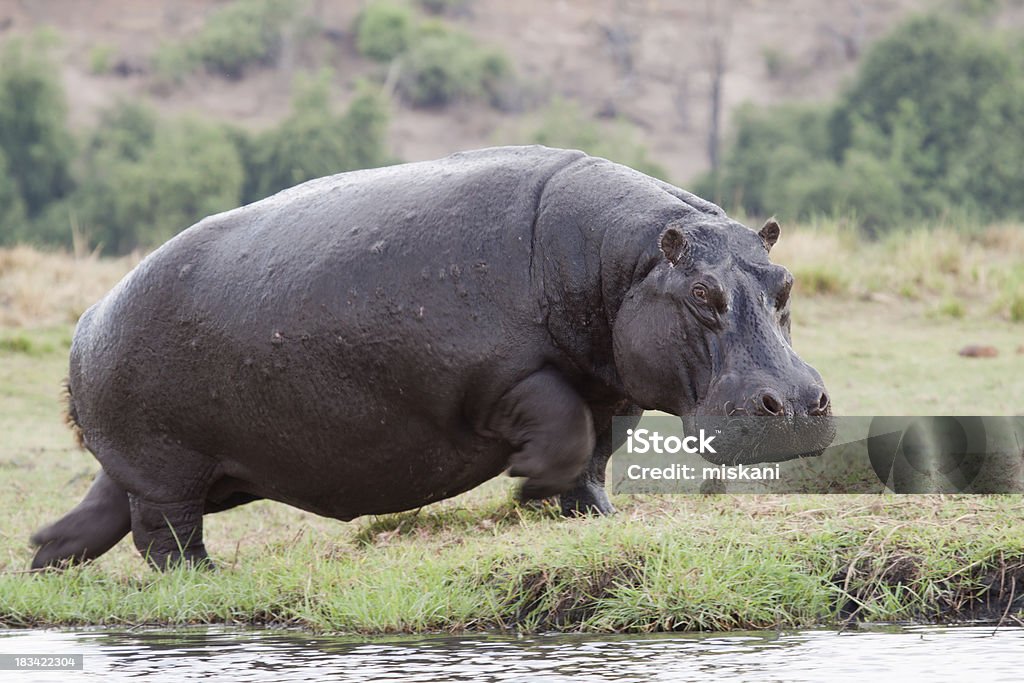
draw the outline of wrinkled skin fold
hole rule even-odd
[[[183,562],[210,564],[202,536],[202,516],[265,497],[340,520],[411,509],[461,493],[507,470],[521,478],[524,499],[560,494],[565,515],[613,512],[604,489],[604,466],[615,447],[611,418],[657,408],[681,416],[749,414],[828,417],[830,407],[820,376],[796,356],[789,343],[788,300],[792,277],[767,257],[780,232],[773,220],[757,233],[733,221],[710,202],[627,168],[577,151],[517,146],[461,153],[440,160],[342,174],[304,183],[260,202],[205,219],[159,248],[80,318],[69,358],[69,417],[103,470],[81,505],[35,535],[37,568],[96,558],[130,531],[137,549],[158,569]],[[811,452],[826,445],[827,427],[815,433],[790,432]]]

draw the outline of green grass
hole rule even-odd
[[[963,302],[949,296],[941,302],[933,311],[934,315],[941,316],[945,316],[958,319],[962,318],[966,315],[966,310]]]
[[[835,271],[819,266],[811,266],[799,267],[793,274],[800,292],[810,295],[833,295],[845,292],[846,288],[841,278]]]
[[[1002,319],[967,314],[959,318],[929,316],[930,305],[886,300],[867,302],[828,298],[795,300],[793,340],[797,353],[819,370],[829,388],[837,415],[919,415],[1016,415],[1024,412],[1024,382],[1019,381],[1022,356],[1016,352],[1023,334],[1020,325]],[[996,358],[965,358],[957,355],[958,350],[969,344],[993,345],[1000,353]]]
[[[1009,304],[1009,315],[1011,320],[1015,322],[1024,322],[1024,294],[1019,294],[1013,296]]]
[[[511,481],[502,477],[457,498],[410,513],[340,523],[268,501],[205,518],[206,544],[221,569],[212,573],[182,569],[159,575],[148,568],[127,539],[94,563],[59,574],[28,574],[30,532],[66,512],[82,497],[98,467],[90,454],[76,450],[61,418],[60,383],[66,373],[70,325],[37,326],[0,327],[0,544],[0,625],[192,623],[289,624],[316,630],[372,633],[480,629],[623,631],[789,627],[841,623],[848,618],[876,620],[1020,619],[1021,599],[1007,595],[1024,579],[1024,504],[1016,496],[617,496],[620,515],[605,519],[563,520],[551,507],[520,507],[511,502]],[[841,273],[851,288],[839,295],[796,293],[793,337],[796,350],[819,370],[829,386],[837,414],[1019,414],[1024,406],[1024,382],[1019,381],[1021,326],[982,299],[952,285],[949,271],[920,289],[921,302],[862,290],[867,265],[853,264]],[[994,345],[1000,352],[996,358],[962,358],[956,351],[966,344]],[[938,260],[969,280],[977,259],[969,254],[958,266],[950,256]],[[946,296],[964,302],[962,317],[933,314]],[[797,251],[778,253],[779,261],[796,266],[811,262]],[[49,321],[50,303],[32,300],[32,308]],[[889,274],[886,283],[912,282],[912,274]]]

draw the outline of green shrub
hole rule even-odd
[[[998,10],[1003,3],[1003,0],[954,0],[953,5],[956,10],[969,17],[982,18],[988,18]]]
[[[501,53],[482,48],[469,35],[448,29],[439,23],[422,27],[403,63],[397,89],[411,105],[423,107],[442,106],[461,99],[484,98],[496,103],[502,82],[511,75],[511,66]]]
[[[152,109],[137,102],[122,101],[102,113],[98,125],[84,142],[79,186],[72,195],[51,203],[24,227],[16,229],[0,212],[0,241],[24,240],[39,243],[70,244],[73,226],[92,247],[99,245],[107,252],[121,253],[155,246],[207,215],[228,209],[314,177],[388,163],[385,146],[387,113],[385,101],[377,94],[362,86],[344,114],[333,113],[329,99],[330,74],[326,73],[299,87],[291,116],[274,129],[258,135],[195,120],[160,121]],[[0,209],[17,218],[17,202],[3,202],[6,177],[0,156]]]
[[[414,21],[412,13],[408,7],[384,2],[374,2],[365,8],[356,19],[355,31],[357,48],[361,54],[369,58],[380,61],[390,61],[406,51],[412,41],[414,29]]]
[[[388,163],[385,145],[388,114],[383,98],[362,85],[344,115],[336,114],[330,104],[330,73],[324,72],[320,77],[299,84],[290,116],[277,127],[253,139],[242,135],[236,138],[247,172],[245,202],[254,201],[278,191],[313,178]]]
[[[153,112],[138,104],[120,103],[104,114],[87,147],[80,186],[72,196],[51,206],[33,225],[33,241],[67,243],[70,239],[69,225],[76,224],[92,246],[101,245],[107,252],[124,253],[140,247],[153,247],[207,215],[235,207],[240,203],[243,178],[243,169],[234,145],[222,127],[189,119],[158,123]]]
[[[99,120],[85,148],[85,158],[90,161],[95,154],[110,153],[116,157],[132,161],[139,161],[152,146],[156,134],[158,122],[155,111],[141,102],[129,100],[120,100],[100,113]]]
[[[182,43],[168,44],[161,47],[154,57],[154,69],[164,82],[170,84],[178,82],[188,73],[201,66],[211,73],[234,79],[241,78],[247,68],[256,65],[268,65],[276,62],[283,39],[283,26],[295,15],[296,9],[293,0],[238,0],[211,15],[199,33],[193,38]]]
[[[1015,76],[1011,57],[1006,49],[963,22],[956,22],[936,15],[912,18],[874,45],[867,54],[852,85],[846,92],[837,107],[832,121],[833,155],[839,160],[852,142],[852,121],[857,117],[891,138],[903,100],[911,101],[925,133],[921,153],[934,156],[934,173],[941,173],[951,157],[964,147],[968,134],[980,115],[981,104],[987,94],[1013,81]]]
[[[150,246],[158,244],[205,216],[239,206],[243,177],[243,170],[235,148],[221,126],[190,119],[186,119],[158,129],[151,151],[140,160],[137,174],[122,186],[129,199],[128,203],[139,244]]]
[[[155,84],[158,89],[165,89],[182,83],[187,76],[198,68],[198,64],[195,58],[183,45],[176,43],[162,43],[156,50],[151,58],[151,64],[155,79]]]
[[[126,162],[116,168],[111,183],[117,198],[112,224],[105,230],[111,233],[111,247],[122,253],[136,247],[154,247],[205,216],[239,206],[242,194],[243,168],[236,151],[221,127],[192,120],[183,120],[159,127],[151,147],[138,162]]]
[[[26,219],[25,214],[25,209],[16,180],[10,172],[6,157],[0,148],[0,244],[12,244],[24,237]]]
[[[109,73],[111,69],[114,52],[114,48],[108,44],[100,44],[95,46],[90,50],[89,57],[89,72],[95,75],[103,75]]]
[[[381,166],[392,162],[387,150],[387,128],[389,117],[386,100],[365,84],[361,84],[356,96],[349,105],[348,109],[341,121],[341,128],[346,138],[347,148],[346,170],[351,170]]]
[[[1024,128],[1021,124],[1024,119],[1024,88],[1018,80],[987,94],[980,104],[978,118],[967,134],[965,149],[951,163],[948,185],[960,201],[968,205],[981,218],[1024,218],[1024,204],[1021,197],[1022,180],[1024,176]]]
[[[837,173],[837,201],[834,205],[823,207],[832,215],[854,215],[860,227],[870,234],[880,234],[913,213],[906,201],[906,183],[901,181],[906,175],[904,171],[890,160],[882,159],[863,152],[851,152]],[[805,210],[812,210],[814,206],[807,206],[799,217],[804,218],[810,214]]]
[[[625,122],[615,122],[608,125],[602,125],[584,113],[576,103],[564,100],[555,100],[543,113],[539,125],[526,136],[528,142],[550,146],[576,149],[626,165],[649,175],[667,180],[667,171],[648,157],[647,149],[635,139],[634,133]]]
[[[75,155],[74,141],[66,123],[67,106],[56,66],[50,59],[48,53],[50,41],[45,34],[37,34],[29,38],[11,38],[0,52],[0,148],[6,158],[6,175],[13,181],[25,211],[30,217],[39,213],[45,205],[69,193],[73,186],[70,165]]]
[[[964,19],[955,23],[937,15],[912,18],[870,48],[851,86],[832,107],[783,106],[758,110],[748,106],[738,111],[719,173],[698,179],[696,188],[731,208],[741,208],[749,214],[805,219],[821,214],[851,214],[868,233],[880,234],[901,224],[955,214],[975,219],[1020,218],[1023,209],[1018,189],[1024,173],[1024,134],[1018,122],[1024,119],[1024,89],[1018,65],[1007,48]]]
[[[828,111],[821,106],[793,105],[762,109],[747,105],[736,111],[731,140],[727,146],[721,171],[717,177],[708,174],[694,185],[697,192],[728,206],[740,206],[749,214],[760,215],[778,214],[786,218],[789,212],[779,211],[783,185],[817,160],[825,158],[828,147],[827,124]],[[820,193],[821,189],[798,188],[797,192],[806,196]],[[816,211],[826,211],[834,199],[825,196],[825,206],[813,206]],[[815,178],[808,175],[811,183]]]
[[[383,2],[374,2],[365,8],[356,21],[355,27],[357,47],[363,55],[379,61],[401,59],[397,90],[407,103],[419,107],[440,107],[455,101],[482,98],[495,107],[505,106],[507,86],[512,80],[513,71],[509,62],[500,52],[482,47],[469,35],[453,30],[441,21],[433,20],[418,23],[408,6]]]

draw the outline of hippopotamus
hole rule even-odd
[[[436,160],[338,174],[307,182],[249,205],[205,218],[159,247],[82,316],[73,335],[67,384],[69,422],[102,468],[79,506],[33,536],[36,569],[95,559],[131,531],[136,548],[157,568],[210,562],[202,540],[203,515],[268,498],[339,520],[412,509],[462,493],[504,472],[520,478],[523,500],[559,496],[566,515],[613,512],[604,490],[604,468],[616,445],[610,425],[614,416],[637,419],[646,408],[682,416],[706,413],[830,418],[830,403],[820,374],[797,356],[790,343],[789,300],[793,276],[768,258],[781,230],[773,219],[756,232],[731,219],[715,204],[630,168],[576,151],[533,146],[479,149]],[[828,428],[792,431],[808,452],[825,447],[830,437]]]

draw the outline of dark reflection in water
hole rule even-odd
[[[667,634],[618,636],[570,635],[530,636],[439,636],[410,639],[365,639],[308,635],[296,631],[211,628],[177,630],[0,631],[0,652],[51,655],[84,654],[84,671],[46,672],[0,672],[0,681],[128,680],[140,678],[161,681],[443,681],[781,681],[950,680],[1019,681],[1024,675],[1024,629],[914,627],[877,629],[838,634],[833,631],[806,631],[793,633]]]

